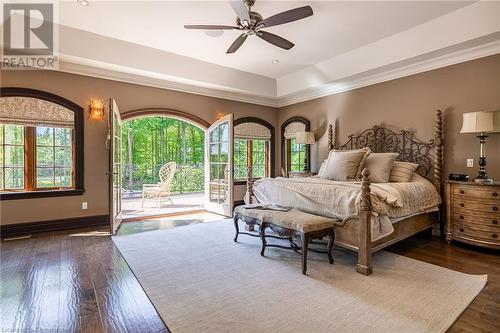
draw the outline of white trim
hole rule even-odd
[[[480,58],[500,53],[500,39],[499,40],[486,44],[455,52],[419,62],[410,65],[406,65],[393,69],[384,71],[377,74],[362,76],[355,79],[349,79],[322,85],[309,90],[297,92],[277,99],[277,103],[278,107],[282,107],[303,102],[360,88],[392,80],[429,71]]]
[[[167,79],[155,73],[102,63],[90,63],[85,59],[60,55],[59,71],[118,81],[200,95],[278,108],[326,96],[340,93],[428,71],[492,55],[500,53],[500,39],[492,42],[428,59],[405,65],[375,74],[361,74],[356,77],[321,85],[314,88],[281,97],[267,97],[253,95],[220,87],[211,87],[182,82],[174,82],[171,78]]]
[[[244,92],[233,91],[220,87],[211,87],[198,84],[182,82],[175,82],[173,77],[165,78],[159,74],[126,67],[103,63],[66,55],[60,55],[59,67],[58,71],[123,82],[188,93],[236,101],[273,107],[277,106],[275,97],[268,97],[252,95]]]

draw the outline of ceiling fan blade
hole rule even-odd
[[[250,23],[250,18],[249,16],[248,9],[242,0],[229,0],[229,3],[232,8],[236,14],[240,19],[241,21],[246,20]]]
[[[309,16],[313,15],[313,9],[309,6],[300,7],[282,12],[272,16],[265,19],[259,23],[259,27],[269,27],[287,23],[302,19]]]
[[[189,29],[193,29],[212,30],[228,30],[239,29],[238,27],[221,25],[184,25],[184,28]]]
[[[241,46],[244,42],[248,36],[249,35],[247,35],[243,33],[235,40],[229,48],[226,53],[229,54],[236,52]]]
[[[271,33],[264,31],[258,31],[257,36],[270,43],[281,48],[288,50],[292,48],[295,44],[281,37]]]

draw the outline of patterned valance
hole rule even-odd
[[[257,123],[251,122],[246,122],[236,125],[234,128],[234,134],[235,138],[246,139],[254,139],[271,140],[271,133],[270,129],[263,125]]]
[[[305,132],[306,130],[306,126],[304,123],[300,122],[292,122],[285,127],[284,136],[287,139],[291,139],[296,137],[296,133],[299,132]]]
[[[29,126],[71,127],[72,129],[74,126],[74,112],[58,104],[36,98],[15,96],[17,97],[0,97],[0,122],[3,124],[13,124]]]

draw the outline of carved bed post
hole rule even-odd
[[[434,143],[435,147],[434,166],[434,184],[438,192],[438,193],[442,194],[441,188],[442,174],[443,152],[443,147],[442,149],[443,141],[443,129],[442,114],[441,110],[436,110],[436,117],[434,131]]]
[[[372,274],[372,264],[371,241],[371,218],[372,214],[371,211],[372,207],[371,198],[371,194],[369,177],[370,173],[368,169],[364,168],[362,172],[361,197],[359,219],[359,244],[358,255],[357,272],[366,275]]]
[[[335,148],[335,143],[337,120],[335,119],[333,123],[334,124],[329,124],[328,129],[328,151],[330,151]]]
[[[442,198],[443,197],[442,188],[442,174],[443,152],[443,127],[442,114],[441,110],[437,110],[436,115],[434,131],[434,151],[433,182],[436,189]],[[444,219],[442,205],[440,205],[439,218],[439,232],[441,237],[444,237],[445,232],[443,223]],[[432,228],[435,229],[436,225]]]
[[[254,203],[253,196],[253,170],[251,165],[247,167],[247,184],[246,193],[244,197],[244,200],[245,204],[250,204]]]

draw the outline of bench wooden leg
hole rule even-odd
[[[302,245],[302,272],[305,276],[306,275],[307,269],[307,258],[308,252],[309,238],[307,234],[303,234],[301,235]]]
[[[261,228],[260,232],[260,236],[262,244],[261,252],[261,256],[264,256],[265,248],[267,243],[266,242],[265,234],[266,224],[263,222],[262,221],[260,228]]]
[[[239,236],[239,227],[238,223],[239,215],[237,214],[235,214],[233,221],[234,222],[235,232],[234,242],[237,242],[238,234]]]
[[[329,238],[328,242],[327,253],[330,264],[333,264],[334,260],[332,255],[332,251],[335,237],[335,233],[333,228],[332,228],[329,234]]]

